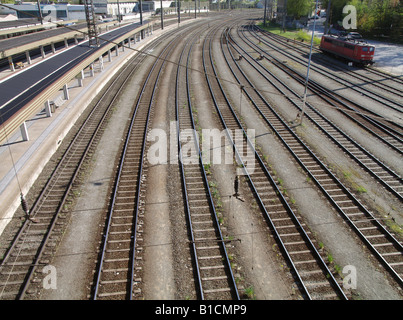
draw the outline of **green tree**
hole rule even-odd
[[[328,17],[330,25],[331,24],[336,24],[337,22],[341,22],[343,18],[343,12],[342,14],[343,7],[347,4],[349,0],[321,0],[322,6],[322,8],[328,8],[328,5],[329,1],[330,1],[330,12],[327,12]]]
[[[294,18],[298,19],[303,16],[305,16],[309,14],[313,7],[312,2],[311,0],[287,0],[287,13],[289,16],[293,16]]]
[[[401,40],[403,27],[403,5],[397,0],[351,0],[348,4],[355,5],[357,12],[357,27],[360,32],[369,35],[382,35],[391,37],[392,39]]]

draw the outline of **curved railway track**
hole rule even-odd
[[[383,96],[386,91],[388,93],[395,97],[392,101],[397,102],[403,98],[403,91],[396,86],[403,84],[401,80],[398,76],[394,77],[381,72],[373,68],[367,67],[364,69],[360,68],[355,70],[341,66],[341,65],[332,63],[329,59],[324,57],[322,52],[319,48],[313,47],[313,53],[320,54],[312,56],[312,60],[328,67],[328,70],[317,66],[320,70],[328,72],[330,70],[341,71],[336,74],[333,74],[336,78],[349,84],[349,86],[373,86],[378,90],[377,95]],[[303,55],[309,55],[310,45],[295,40],[291,40],[279,35],[264,31],[264,30],[259,27],[261,34],[285,47],[288,52],[298,52]],[[358,79],[359,83],[352,82],[352,78]],[[371,79],[370,74],[377,77]],[[347,75],[349,79],[345,79],[344,75]],[[385,83],[385,81],[389,81],[393,83]],[[361,74],[364,70],[365,74]]]
[[[142,252],[141,240],[138,234],[142,227],[139,221],[140,210],[144,210],[140,201],[140,196],[143,190],[143,183],[146,179],[145,157],[146,153],[147,135],[153,114],[155,95],[161,74],[164,68],[165,62],[176,43],[174,38],[165,47],[155,60],[143,84],[133,109],[134,110],[124,143],[113,188],[100,254],[93,291],[93,299],[133,299],[137,291],[136,270],[138,254]]]
[[[256,79],[276,88],[299,113],[301,109],[295,98],[302,100],[299,95],[260,63],[260,57],[265,57],[299,83],[303,84],[303,77],[255,43],[268,41],[257,36],[256,30],[241,25],[232,17],[207,24],[198,23],[176,29],[148,45],[143,52],[159,52],[153,55],[137,54],[108,88],[70,143],[30,210],[30,219],[25,220],[0,263],[0,299],[25,299],[41,290],[39,268],[46,266],[58,245],[69,213],[68,206],[80,184],[81,166],[91,159],[117,97],[128,87],[124,84],[135,74],[142,62],[151,62],[136,99],[130,107],[131,115],[119,153],[116,171],[112,180],[109,205],[105,220],[96,269],[91,287],[91,300],[127,300],[143,298],[142,274],[144,245],[143,232],[148,170],[146,156],[148,148],[147,134],[151,130],[158,90],[168,63],[174,64],[170,90],[175,93],[176,145],[179,158],[179,176],[188,238],[174,241],[185,241],[188,245],[197,298],[203,300],[241,300],[227,248],[230,241],[222,230],[205,167],[209,165],[202,156],[204,147],[199,144],[195,115],[197,107],[192,101],[192,94],[201,87],[192,84],[192,72],[203,71],[212,113],[216,115],[221,130],[227,130],[226,142],[233,151],[238,177],[247,182],[249,189],[268,228],[264,232],[273,237],[303,299],[316,300],[350,299],[350,293],[342,288],[342,278],[329,267],[326,255],[320,248],[319,243],[282,189],[275,172],[267,163],[261,149],[254,146],[254,137],[247,128],[228,94],[222,80],[237,83],[248,104],[260,117],[268,130],[272,132],[295,162],[315,184],[315,188],[324,195],[328,202],[391,276],[403,289],[403,245],[386,226],[361,203],[358,197],[343,184],[296,131],[268,101],[266,93],[256,88]],[[311,104],[307,103],[306,117],[333,143],[368,172],[398,199],[402,202],[403,185],[401,177],[364,148]],[[309,89],[325,98],[347,116],[401,155],[403,151],[401,126],[392,125],[385,119],[326,91],[323,87],[316,83],[311,83]],[[230,71],[232,80],[220,76],[221,67]],[[225,60],[225,66],[216,67],[216,54]],[[194,56],[196,46],[201,52],[200,58]],[[397,92],[392,86],[381,85],[386,89]],[[248,76],[251,71],[255,74],[253,82]],[[282,45],[288,46],[285,40],[281,40]],[[196,151],[189,155],[188,150]]]
[[[133,299],[137,297],[139,281],[136,281],[137,258],[143,249],[137,230],[142,227],[139,223],[139,210],[143,210],[140,195],[143,183],[146,179],[145,169],[143,165],[146,152],[146,137],[150,122],[156,89],[166,61],[175,47],[185,38],[183,30],[164,50],[155,63],[144,85],[137,103],[119,167],[109,212],[93,294],[94,299]],[[191,114],[190,91],[187,81],[188,77],[188,69],[181,65],[183,57],[187,54],[186,66],[188,64],[192,46],[187,43],[184,47],[180,56],[177,71],[175,91],[177,130],[178,134],[177,138],[184,200],[190,234],[190,244],[192,248],[198,291],[198,298],[203,299],[239,299],[239,296],[221,231],[219,225],[200,152],[187,164],[188,159],[184,160],[182,149],[183,142],[179,133],[187,130],[194,133],[194,122]],[[192,136],[190,143],[194,144],[195,150],[199,150],[196,137]],[[185,36],[192,38],[193,34]]]
[[[221,230],[203,162],[192,112],[189,67],[191,51],[195,40],[187,46],[187,56],[186,63],[182,62],[186,53],[186,48],[182,51],[177,70],[176,83],[176,101],[177,141],[182,183],[184,189],[185,205],[186,214],[190,231],[190,239],[196,271],[200,299],[216,300],[221,299],[240,299],[237,287],[232,270],[225,243]],[[191,159],[182,148],[183,144],[189,147],[190,142],[196,152]],[[191,133],[189,141],[180,137],[183,132]],[[186,64],[186,68],[181,66]]]
[[[107,121],[114,102],[119,96],[125,84],[145,59],[146,55],[136,55],[120,74],[109,86],[80,127],[53,171],[33,205],[29,210],[31,219],[26,219],[12,240],[0,263],[0,299],[24,299],[29,288],[33,286],[33,279],[38,268],[46,265],[48,260],[62,233],[62,225],[68,213],[67,207],[70,198],[74,198],[74,186],[78,184],[78,179],[82,165],[87,162],[95,149]],[[146,47],[148,49],[154,48],[161,41],[156,41]],[[32,293],[38,292],[41,288],[31,288]]]
[[[242,130],[244,136],[242,146],[238,145],[230,136],[229,138],[236,152],[237,161],[242,167],[243,174],[247,176],[253,193],[272,232],[289,266],[303,296],[307,299],[343,299],[347,298],[307,233],[281,192],[252,143],[247,136],[222,87],[214,65],[211,46],[214,37],[210,36],[205,39],[203,47],[203,66],[213,102],[221,121],[223,128],[232,132],[236,130]],[[252,166],[253,170],[248,169]]]
[[[295,128],[291,128],[257,90],[254,90],[252,84],[241,70],[232,54],[231,60],[226,59],[229,65],[233,65],[232,70],[238,82],[244,84],[244,91],[260,115],[261,115],[268,126],[277,136],[298,163],[310,177],[341,216],[352,228],[394,278],[400,286],[403,286],[403,246],[387,229],[384,225],[369,212],[360,202],[336,177],[303,141],[298,136],[295,132]],[[245,85],[249,82],[249,86]]]
[[[377,181],[381,182],[383,186],[402,202],[403,182],[400,176],[372,154],[341,129],[336,126],[332,121],[328,119],[316,108],[312,104],[307,102],[306,105],[308,109],[305,112],[308,119],[319,129],[334,143],[345,152],[365,170],[371,174]],[[301,98],[296,92],[266,68],[259,62],[254,59],[247,51],[235,43],[234,39],[230,38],[230,43],[236,54],[244,56],[246,61],[261,75],[279,91],[282,95],[286,97],[300,114],[303,108],[291,98],[289,96],[289,92],[300,100]],[[243,36],[245,43],[250,44]],[[279,69],[283,67],[281,64],[278,64]],[[252,87],[254,85],[249,82]],[[400,152],[400,148],[397,150]]]
[[[331,106],[336,108],[353,121],[357,123],[388,146],[400,153],[403,151],[402,132],[402,126],[397,123],[385,119],[381,116],[341,95],[329,90],[311,79],[308,84],[308,88],[320,98],[326,102]],[[280,60],[254,43],[249,38],[244,35],[244,30],[241,31],[245,40],[247,39],[251,47],[262,55],[266,57],[275,65],[295,79],[303,86],[305,82],[305,77],[295,70],[288,66]],[[252,36],[259,41],[263,39],[257,35],[254,27],[249,25],[247,29]],[[330,77],[329,73],[319,69],[320,74],[327,77]],[[280,51],[273,44],[265,42],[270,48]],[[307,65],[302,59],[298,59],[303,65]],[[389,104],[381,102],[382,105],[389,107]],[[285,55],[295,60],[291,55],[287,54]],[[317,71],[318,67],[311,67]],[[357,91],[359,89],[351,88]]]

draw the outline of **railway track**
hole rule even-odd
[[[316,108],[312,104],[307,102],[306,105],[308,109],[305,112],[307,118],[327,136],[335,144],[347,154],[365,170],[368,172],[399,200],[402,201],[403,189],[403,185],[401,177],[357,142],[350,136],[328,119]],[[302,107],[291,98],[289,96],[289,92],[300,100],[301,98],[297,93],[265,67],[254,59],[245,49],[235,44],[234,39],[231,40],[232,47],[236,54],[244,56],[246,61],[261,75],[275,87],[281,94],[285,96],[288,100],[296,109],[297,113],[302,113]],[[278,63],[276,67],[284,68],[288,71],[288,67]],[[243,37],[243,38],[248,45],[250,43]],[[399,146],[398,151],[401,151]],[[289,74],[292,75],[291,71]]]
[[[377,69],[373,67],[367,67],[368,70],[373,74],[379,75],[384,78],[386,78],[386,80],[394,83],[400,86],[401,85],[403,85],[403,81],[402,76],[394,75],[389,74],[381,70]]]
[[[48,261],[57,245],[63,231],[63,226],[69,214],[68,207],[74,196],[75,191],[79,186],[79,178],[81,167],[88,162],[99,141],[113,105],[125,84],[145,59],[146,55],[136,55],[115,80],[108,87],[93,108],[73,138],[33,204],[29,209],[30,219],[26,219],[12,240],[0,263],[0,299],[24,299],[28,293],[35,294],[41,290],[40,281],[41,269],[47,265]],[[151,49],[156,46],[160,41],[156,41],[145,48]]]
[[[225,241],[221,229],[203,162],[192,111],[189,68],[191,52],[197,34],[192,34],[193,41],[185,47],[181,54],[177,70],[176,81],[176,101],[177,141],[182,183],[184,191],[185,209],[189,227],[190,239],[196,273],[200,299],[217,300],[240,299],[227,251]],[[184,143],[188,149],[190,143],[194,145],[192,149],[197,152],[189,157],[183,149]],[[190,132],[190,139],[180,138],[183,132]],[[197,33],[203,32],[199,29]]]
[[[267,169],[261,157],[254,148],[224,92],[215,68],[211,45],[214,37],[210,36],[205,39],[203,46],[203,66],[211,95],[223,128],[232,132],[236,130],[243,130],[243,147],[235,143],[233,139],[229,138],[236,152],[236,158],[248,180],[252,191],[257,201],[266,221],[276,240],[283,255],[292,271],[295,280],[304,298],[309,299],[346,299],[346,296],[316,248],[313,242],[296,215],[291,208],[272,176]]]
[[[388,120],[370,110],[335,92],[328,89],[311,79],[308,84],[308,88],[320,98],[331,106],[336,108],[340,111],[347,117],[367,130],[371,134],[375,136],[391,148],[401,153],[403,149],[402,134],[402,126],[397,123]],[[280,60],[254,43],[248,38],[244,36],[244,39],[248,39],[249,44],[262,55],[266,57],[282,70],[298,81],[303,86],[305,82],[305,77],[290,67],[285,64]],[[253,30],[255,30],[254,26],[249,25],[248,30],[259,42],[263,39],[257,35]],[[322,76],[330,77],[330,75],[321,68],[313,67],[313,69],[319,72]],[[265,42],[265,44],[278,51],[279,49],[271,43]],[[390,107],[390,103],[379,102],[386,107]],[[306,64],[302,59],[298,58],[298,63]],[[293,56],[286,54],[287,57],[296,60]],[[352,89],[358,91],[353,85]],[[241,31],[244,35],[244,30]]]
[[[375,218],[360,202],[336,177],[303,141],[298,136],[295,132],[295,128],[290,127],[258,91],[253,89],[253,86],[241,69],[233,55],[231,59],[227,59],[228,64],[232,66],[232,71],[238,82],[244,84],[244,91],[269,128],[273,131],[297,162],[315,183],[331,204],[362,240],[392,276],[400,286],[403,286],[403,246],[387,229],[382,222]],[[245,85],[249,82],[249,86]]]
[[[313,53],[320,54],[312,56],[312,61],[318,62],[323,65],[330,67],[327,69],[322,68],[317,65],[316,67],[323,71],[329,72],[329,68],[339,72],[332,75],[341,81],[347,81],[348,86],[360,86],[364,85],[366,86],[375,87],[378,91],[376,94],[382,97],[386,92],[395,98],[392,101],[397,102],[403,98],[403,91],[397,86],[402,84],[398,76],[394,77],[370,67],[366,67],[364,70],[365,74],[361,74],[362,68],[354,70],[333,63],[324,57],[321,50],[313,46]],[[273,40],[285,47],[288,52],[297,52],[303,55],[309,54],[310,45],[295,40],[291,40],[279,35],[268,32],[266,32],[260,28],[261,34],[271,40]],[[352,81],[352,78],[358,80],[358,83]],[[368,75],[376,76],[376,78],[372,78]],[[347,74],[348,80],[343,76]],[[384,83],[388,81],[393,83]]]
[[[303,298],[308,299],[349,299],[349,294],[342,289],[342,279],[328,266],[325,254],[319,249],[319,245],[281,188],[272,169],[267,165],[259,148],[254,147],[252,138],[224,90],[214,56],[219,47],[242,92],[272,131],[331,204],[401,286],[403,275],[403,246],[332,173],[296,132],[270,104],[249,79],[243,69],[253,66],[263,81],[270,81],[267,71],[263,70],[256,59],[243,52],[237,38],[232,36],[233,27],[224,27],[229,23],[221,21],[207,28],[200,24],[197,31],[176,29],[172,34],[178,34],[158,56],[153,54],[154,63],[133,107],[133,114],[116,173],[93,285],[91,298],[99,300],[143,298],[140,267],[144,266],[141,258],[144,249],[142,237],[144,204],[148,168],[144,157],[147,150],[146,136],[151,127],[156,94],[166,62],[173,62],[176,68],[175,99],[175,111],[180,174],[189,237],[187,241],[190,247],[198,298],[207,300],[240,299],[227,248],[229,241],[223,234],[217,214],[202,156],[203,151],[198,142],[193,111],[197,109],[192,103],[192,91],[200,89],[191,85],[191,73],[198,68],[191,65],[192,49],[198,43],[204,55],[200,61],[208,84],[213,108],[223,128],[230,132],[242,132],[241,145],[231,134],[228,139],[235,154],[239,174],[245,178],[270,231],[287,264]],[[47,265],[61,233],[68,214],[67,204],[79,183],[80,163],[89,159],[102,132],[102,124],[109,116],[104,106],[104,111],[93,117],[94,125],[87,123],[82,127],[87,131],[77,135],[77,139],[66,152],[66,156],[42,192],[47,202],[37,201],[30,211],[34,220],[27,220],[0,264],[0,299],[22,299],[40,290],[39,269]],[[310,104],[307,116],[330,139],[375,176],[380,178],[401,196],[401,178],[365,150]],[[123,89],[123,78],[129,78],[147,55],[139,54],[115,86]],[[115,94],[106,93],[103,99],[109,109],[120,91]],[[172,54],[174,49],[184,45],[180,57]],[[190,159],[184,152],[190,149],[198,151]],[[200,43],[196,41],[203,32],[208,32]],[[153,42],[149,50],[154,50],[158,44]],[[241,54],[244,58],[240,62],[235,56]],[[78,135],[83,137],[80,143]]]
[[[161,75],[164,69],[165,63],[176,44],[176,36],[165,47],[155,60],[143,84],[133,109],[134,109],[121,154],[111,197],[103,239],[92,293],[93,299],[99,300],[132,299],[139,293],[139,282],[136,278],[137,269],[140,265],[139,259],[142,251],[142,239],[140,235],[142,231],[141,216],[144,212],[144,202],[140,198],[145,189],[146,173],[145,161],[147,138],[147,134],[152,120],[155,101],[155,96]]]

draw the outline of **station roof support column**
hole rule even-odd
[[[15,70],[14,64],[13,61],[12,56],[9,56],[8,58],[10,69],[13,73]]]

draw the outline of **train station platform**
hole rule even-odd
[[[96,62],[92,69],[86,67],[84,79],[72,79],[68,85],[69,99],[64,101],[62,89],[53,99],[61,102],[59,107],[49,117],[43,109],[25,122],[29,133],[29,140],[24,139],[19,129],[1,142],[0,149],[0,202],[0,235],[2,233],[18,208],[21,204],[20,193],[26,195],[43,169],[75,122],[86,108],[101,90],[104,85],[135,55],[148,43],[154,40],[173,28],[177,28],[177,23],[173,25],[156,30],[139,42],[136,42],[129,47],[119,48],[118,55],[114,54],[111,60],[103,59],[103,70]],[[0,77],[7,77],[10,71],[6,69]],[[189,21],[185,21],[180,24],[185,24]],[[28,203],[29,208],[33,203]]]
[[[56,45],[60,46],[69,47],[69,43],[73,41],[76,45],[81,41],[86,38],[87,26],[86,22],[76,23],[58,22],[52,23],[47,23],[47,28],[42,30],[34,29],[36,31],[29,34],[12,37],[0,40],[0,59],[7,59],[10,67],[11,72],[15,72],[15,59],[25,55],[25,65],[31,65],[33,57],[39,53],[42,59],[49,54],[56,53]],[[98,34],[100,34],[124,25],[140,21],[139,17],[126,21],[119,23],[118,21],[100,22],[97,23]],[[0,34],[10,32],[6,30],[0,30]],[[144,13],[144,20],[151,15]]]

